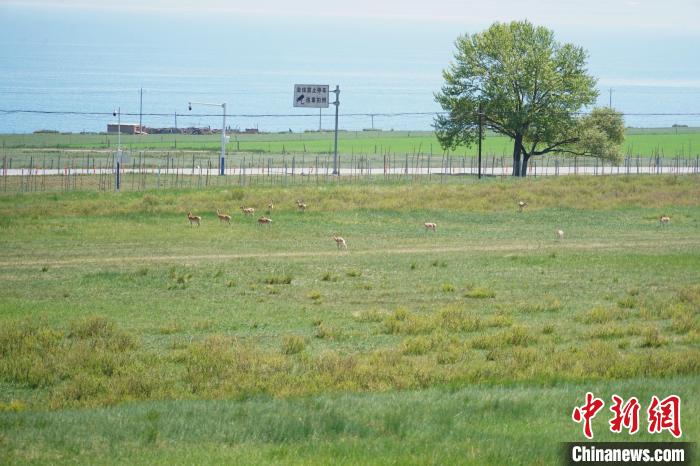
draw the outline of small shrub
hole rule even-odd
[[[323,281],[332,282],[336,282],[338,279],[338,277],[334,276],[329,272],[327,272],[322,276],[321,280]]]
[[[303,337],[296,335],[288,335],[283,337],[281,352],[286,355],[290,355],[299,353],[305,349],[306,343],[305,339]]]
[[[416,262],[412,262],[410,265],[410,269],[413,270],[415,270],[417,266]]]
[[[425,354],[432,349],[432,342],[428,337],[424,336],[408,337],[402,341],[400,349],[403,354],[410,355],[420,355]]]
[[[481,326],[480,320],[477,316],[473,316],[469,314],[464,310],[454,307],[445,307],[436,315],[436,323],[444,329],[451,331],[478,331]]]
[[[434,267],[447,267],[447,263],[444,261],[435,260],[430,264]]]
[[[610,322],[614,320],[619,320],[623,319],[627,316],[627,312],[620,309],[616,309],[611,307],[595,306],[579,315],[578,320],[584,323],[590,324],[597,323],[601,324]]]
[[[358,277],[362,275],[362,273],[361,271],[353,270],[349,270],[351,271],[347,271],[346,274],[349,277]]]
[[[626,309],[632,309],[636,307],[637,307],[637,301],[634,297],[630,296],[621,299],[617,301],[617,305],[621,308]]]
[[[449,292],[454,292],[455,290],[455,286],[450,283],[443,283],[441,287],[442,292],[448,293]]]
[[[0,412],[21,412],[26,409],[26,405],[22,400],[13,399],[8,403],[4,403],[0,402]]]
[[[665,339],[660,335],[658,328],[654,327],[649,327],[645,329],[642,335],[642,340],[641,347],[646,348],[657,348],[667,343]]]
[[[179,322],[170,322],[160,327],[159,332],[164,335],[167,335],[181,332],[183,329]]]
[[[554,333],[554,325],[550,324],[545,324],[542,329],[542,333],[545,335],[549,335]]]
[[[371,309],[369,310],[364,310],[357,312],[353,313],[353,319],[359,322],[367,323],[370,322],[380,322],[386,318],[388,314],[385,310],[379,310]]]
[[[317,291],[312,291],[306,296],[310,299],[314,301],[319,301],[321,298],[321,293]]]
[[[560,300],[555,298],[547,298],[542,301],[544,302],[532,303],[526,303],[518,307],[519,311],[527,313],[552,312],[557,312],[561,310],[563,306]]]
[[[686,312],[677,312],[672,319],[671,324],[671,329],[675,332],[679,334],[684,334],[688,333],[693,330],[698,330],[698,324],[697,320],[689,310],[684,311]]]
[[[237,286],[237,284],[235,280],[231,280],[227,281],[226,285],[228,288],[232,288]]]
[[[507,327],[512,325],[512,319],[508,316],[502,313],[497,313],[485,319],[484,324],[485,327]]]
[[[331,340],[341,338],[342,334],[341,330],[338,328],[329,324],[323,323],[317,326],[315,334],[316,338],[325,339],[329,339]]]
[[[263,281],[263,283],[271,285],[286,285],[291,284],[293,278],[289,275],[284,275],[282,276],[272,276],[266,277]]]
[[[468,290],[464,293],[464,297],[474,299],[486,299],[495,298],[495,292],[489,288],[483,287],[475,287],[468,284],[467,289]]]
[[[404,308],[399,308],[394,311],[394,313],[386,317],[383,322],[383,327],[384,333],[393,334],[414,334],[425,333],[433,329],[434,327],[433,323],[426,318],[409,312]]]
[[[47,272],[49,269],[49,267],[47,266],[42,266],[41,271],[43,272]]]

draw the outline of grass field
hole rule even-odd
[[[651,396],[682,396],[683,441],[699,441],[700,427],[700,178],[693,176],[620,177],[466,181],[416,185],[393,183],[364,185],[221,188],[137,193],[43,193],[0,196],[0,463],[273,464],[553,464],[558,460],[559,442],[583,440],[581,426],[570,421],[571,411],[590,390],[606,401],[605,411],[593,421],[596,440],[672,440],[671,434],[611,434],[607,427],[611,394],[639,398],[644,411]],[[263,228],[237,210],[239,205],[256,206],[260,215],[269,201],[275,202],[272,226]],[[233,213],[232,225],[219,224],[213,211],[218,208]],[[201,228],[187,226],[187,211],[204,216]],[[331,234],[346,237],[348,251],[337,251]],[[295,210],[296,198],[310,205],[306,213]],[[516,199],[528,200],[528,209],[518,214]],[[425,220],[438,223],[437,232],[424,231]],[[657,220],[663,213],[673,220],[665,228]],[[562,242],[554,238],[557,227],[566,233]]]
[[[381,155],[386,153],[399,154],[429,153],[440,155],[443,151],[433,133],[426,131],[384,131],[350,132],[342,131],[339,137],[339,151],[345,154]],[[273,154],[292,153],[327,154],[333,152],[333,132],[309,132],[303,133],[260,134],[232,134],[227,149],[228,153],[240,152]],[[667,128],[639,129],[631,128],[627,130],[626,141],[622,151],[626,154],[647,156],[659,154],[667,156],[694,156],[700,153],[700,128]],[[0,144],[5,149],[115,149],[117,144],[117,134],[21,134],[17,135],[0,135]],[[122,135],[122,143],[125,149],[136,150],[204,150],[217,151],[220,147],[220,135],[140,135],[136,136]],[[483,153],[498,156],[512,154],[512,142],[506,137],[487,134],[483,147]],[[469,148],[462,147],[452,152],[458,155],[475,155],[477,150],[475,145]]]

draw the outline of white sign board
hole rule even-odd
[[[307,84],[295,84],[294,89],[294,107],[325,108],[329,107],[329,85]]]

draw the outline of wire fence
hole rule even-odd
[[[0,174],[0,188],[5,193],[56,191],[115,191],[118,178],[120,191],[138,191],[168,189],[199,189],[218,186],[283,185],[339,183],[366,183],[400,181],[414,183],[447,183],[463,177],[474,177],[479,175],[478,158],[471,156],[420,154],[338,154],[338,175],[334,175],[334,161],[332,155],[287,154],[277,155],[246,153],[238,153],[225,159],[224,176],[220,176],[219,157],[205,152],[123,152],[118,173],[115,155],[87,151],[86,153],[59,152],[48,155],[29,156],[29,166],[13,167],[13,157],[3,156]],[[700,156],[677,156],[673,157],[628,155],[617,165],[592,157],[568,157],[556,155],[530,158],[528,177],[577,175],[588,176],[631,175],[700,175]],[[506,177],[512,174],[512,158],[491,154],[482,157],[481,174],[485,177]]]

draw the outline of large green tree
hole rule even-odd
[[[617,161],[624,134],[622,115],[610,109],[597,109],[585,116],[581,110],[595,103],[598,94],[595,88],[596,80],[586,72],[587,53],[580,47],[556,42],[552,31],[543,27],[537,27],[527,21],[507,23],[496,23],[482,33],[460,36],[455,43],[454,61],[443,73],[445,84],[435,97],[445,112],[435,118],[436,135],[444,149],[464,145],[470,145],[477,140],[480,114],[485,128],[513,138],[513,176],[526,176],[529,159],[533,156],[551,153],[564,153],[602,157]]]

